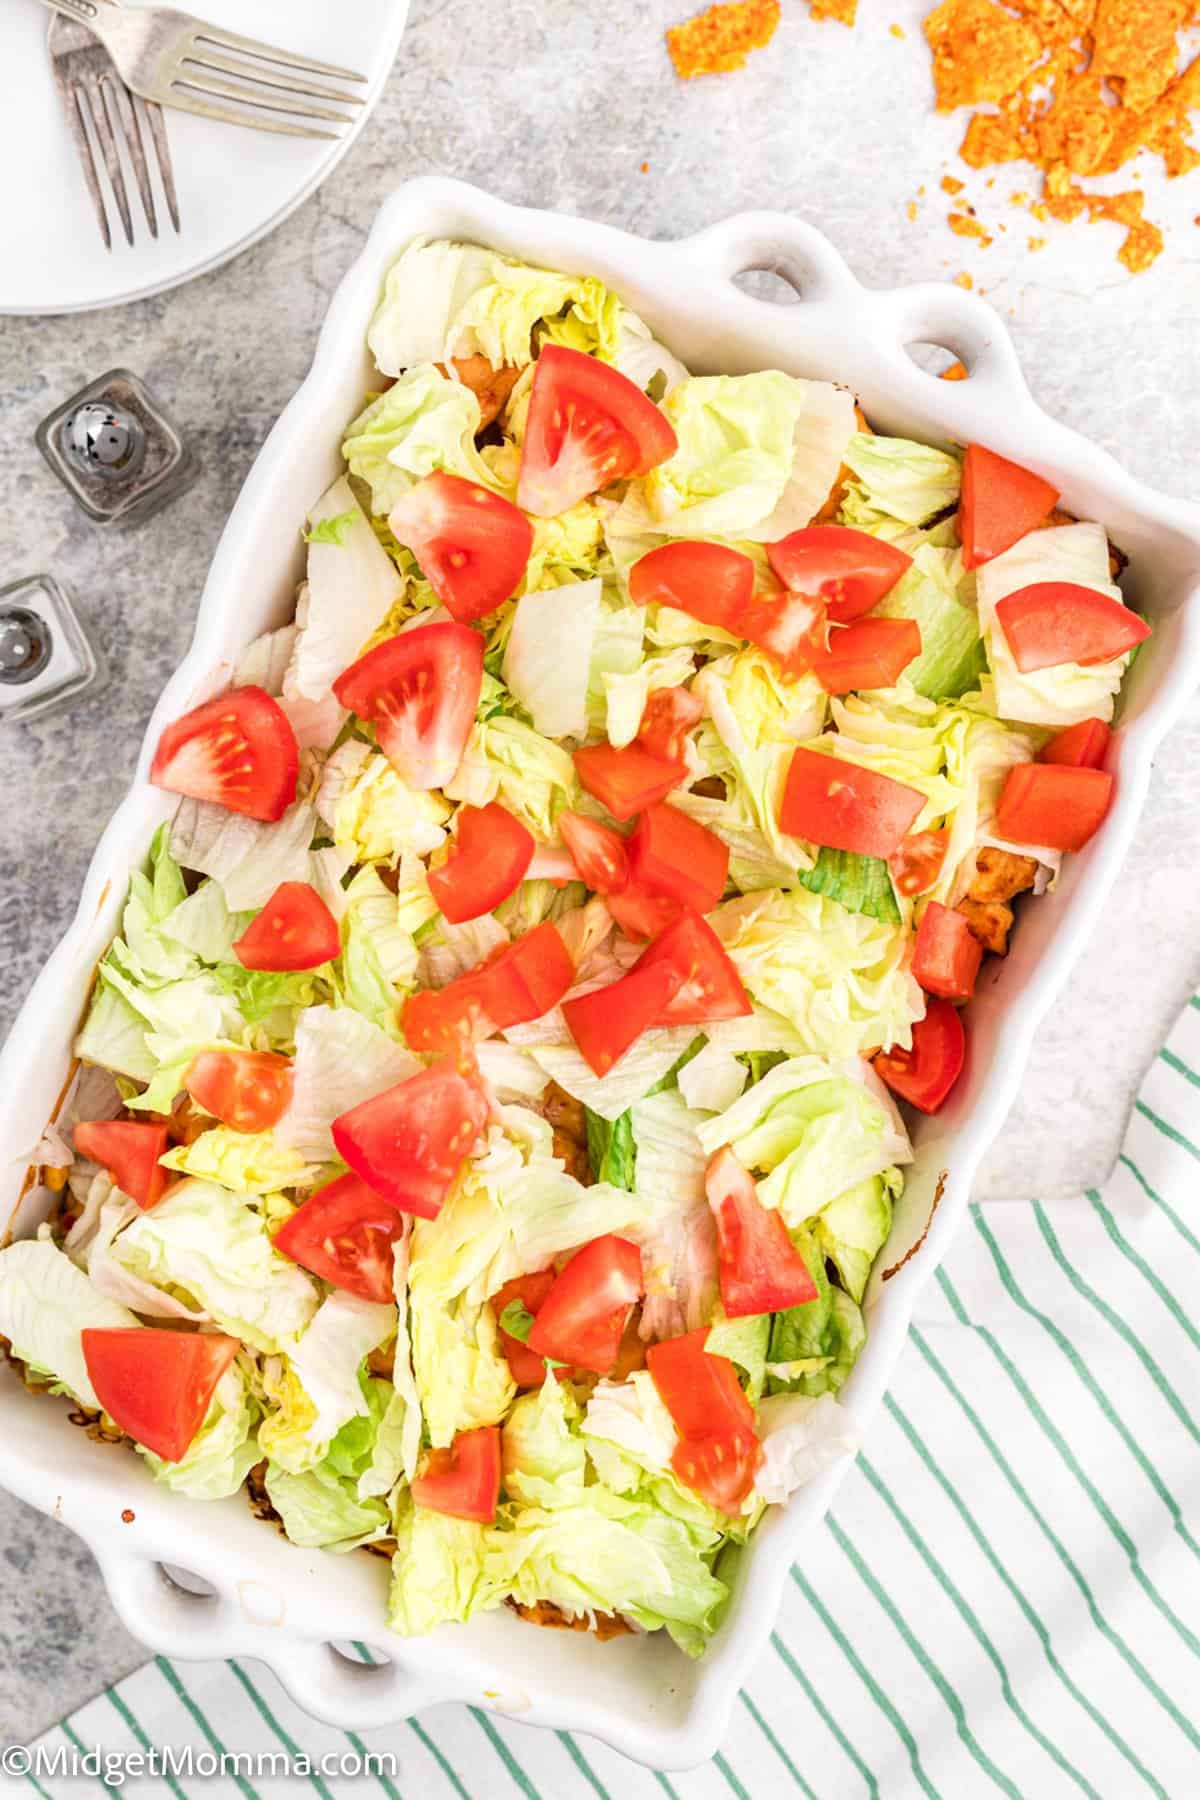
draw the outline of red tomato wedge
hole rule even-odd
[[[761,1446],[753,1429],[733,1429],[723,1437],[711,1435],[681,1439],[673,1451],[671,1465],[679,1479],[717,1510],[733,1516],[740,1514],[743,1503],[753,1488],[755,1475],[763,1457]]]
[[[1040,526],[1056,506],[1059,495],[1050,484],[1018,465],[974,443],[967,448],[963,464],[959,523],[965,568],[974,568],[1007,550],[1023,536]]]
[[[822,601],[827,620],[844,626],[871,610],[891,589],[911,565],[911,557],[898,548],[867,533],[838,525],[811,525],[765,547],[772,570],[786,589]]]
[[[954,1000],[965,1000],[971,997],[982,958],[982,945],[972,932],[964,915],[932,900],[925,908],[915,939],[912,962],[912,974],[926,992]]]
[[[715,1220],[717,1233],[720,1293],[726,1315],[732,1318],[786,1310],[817,1298],[818,1290],[804,1260],[790,1238],[780,1213],[761,1205],[753,1178],[728,1145],[711,1157],[705,1175],[706,1195]]]
[[[1107,757],[1112,734],[1107,724],[1098,718],[1090,718],[1068,728],[1051,739],[1039,754],[1039,760],[1046,763],[1098,769],[1102,768]]]
[[[457,769],[475,716],[482,684],[484,644],[481,634],[462,624],[441,622],[410,629],[384,641],[355,662],[332,684],[338,702],[374,725],[380,746],[399,774],[413,787],[423,791],[446,785]]]
[[[164,1196],[169,1172],[159,1166],[159,1160],[168,1150],[168,1127],[149,1123],[114,1120],[101,1122],[79,1122],[73,1128],[74,1146],[79,1155],[100,1164],[109,1171],[116,1186],[148,1211]]]
[[[814,643],[819,648],[824,619],[821,603],[805,596],[786,592],[775,595],[758,595],[752,601],[743,618],[743,635],[772,658],[788,676],[795,677],[809,668]]]
[[[308,883],[293,881],[280,884],[242,936],[233,944],[233,951],[245,969],[281,972],[310,970],[336,958],[341,950],[338,923],[320,895]]]
[[[1003,597],[994,608],[1019,671],[1026,673],[1070,662],[1086,666],[1107,662],[1123,656],[1152,633],[1150,625],[1111,596],[1074,583],[1053,581],[1033,584]]]
[[[535,1316],[556,1281],[555,1270],[550,1269],[514,1278],[503,1285],[491,1299],[498,1325],[507,1306],[514,1300],[521,1302],[529,1313]],[[501,1328],[499,1332],[500,1344],[508,1362],[511,1375],[518,1387],[526,1389],[540,1387],[545,1377],[546,1363],[545,1358],[530,1350],[525,1342]],[[565,1368],[556,1372],[559,1379],[565,1379],[567,1372]]]
[[[399,1210],[434,1219],[452,1183],[487,1119],[487,1102],[478,1082],[455,1061],[445,1058],[335,1118],[330,1131],[338,1154],[354,1172]]]
[[[684,686],[673,686],[654,690],[649,694],[639,727],[636,740],[643,749],[668,761],[682,760],[688,736],[704,715],[704,705],[701,699]]]
[[[818,845],[885,859],[895,852],[926,803],[920,791],[847,760],[800,747],[793,752],[780,811],[780,823],[784,831]]]
[[[893,686],[905,668],[920,654],[922,642],[919,624],[913,619],[863,618],[853,624],[832,628],[827,645],[817,641],[810,642],[806,654],[808,663],[827,693],[836,695]]]
[[[598,1076],[605,1076],[646,1029],[657,1023],[674,990],[675,976],[666,964],[645,968],[640,961],[631,972],[610,985],[563,1002],[563,1012],[569,1031],[583,1057]]]
[[[634,605],[664,604],[689,614],[703,623],[726,631],[737,637],[745,637],[744,620],[754,594],[755,568],[749,556],[728,546],[708,542],[680,540],[653,549],[632,566],[629,576],[630,599]]]
[[[237,1132],[252,1133],[263,1131],[276,1124],[288,1107],[292,1093],[292,1065],[290,1059],[274,1052],[235,1051],[204,1051],[195,1058],[184,1073],[183,1085],[197,1106]]]
[[[217,1384],[241,1347],[237,1339],[223,1335],[142,1327],[84,1328],[81,1333],[82,1350],[90,1379],[104,1412],[130,1437],[168,1463],[182,1460],[204,1421]]]
[[[995,828],[997,835],[1014,842],[1074,852],[1087,843],[1105,819],[1112,800],[1114,778],[1110,773],[1094,768],[1054,764],[1025,763],[1010,770],[997,809]]]
[[[636,742],[618,749],[609,744],[586,746],[573,752],[576,772],[583,788],[601,802],[616,819],[624,822],[663,798],[687,776],[687,767],[682,761],[666,759],[652,754]]]
[[[277,701],[258,686],[248,686],[232,690],[197,707],[167,727],[161,735],[150,770],[150,781],[159,787],[267,822],[277,821],[296,798],[300,751],[290,722]]]
[[[739,1384],[734,1364],[727,1358],[707,1353],[707,1328],[648,1347],[645,1360],[658,1392],[670,1412],[681,1438],[672,1456],[672,1467],[681,1480],[722,1512],[736,1513],[751,1490],[763,1454],[755,1432],[755,1412]]]
[[[393,1244],[403,1235],[404,1221],[393,1206],[352,1172],[316,1190],[274,1235],[273,1242],[277,1251],[332,1285],[370,1301],[386,1304],[394,1299]]]
[[[501,1483],[502,1462],[500,1429],[495,1424],[457,1433],[450,1447],[428,1450],[411,1485],[414,1504],[457,1518],[488,1524],[494,1522]]]
[[[609,1234],[591,1241],[572,1256],[541,1303],[526,1345],[535,1353],[605,1376],[614,1367],[631,1310],[645,1292],[639,1247],[624,1238]]]
[[[631,973],[664,968],[671,974],[670,997],[653,1023],[663,1025],[703,1023],[751,1014],[752,1006],[736,969],[712,927],[692,909],[684,907],[674,921],[648,946]]]
[[[949,830],[941,829],[921,832],[904,837],[888,859],[889,867],[895,887],[904,897],[913,897],[925,892],[934,885],[942,869],[949,843]]]
[[[405,1003],[402,1023],[409,1046],[418,1053],[449,1054],[491,1032],[540,1018],[564,997],[575,978],[575,966],[553,922],[545,921],[471,971],[439,990],[420,990]]]
[[[618,893],[605,896],[606,906],[623,933],[632,940],[651,940],[660,935],[679,914],[680,906],[679,902],[660,893],[652,893],[632,881]]]
[[[573,811],[563,811],[557,818],[557,826],[580,877],[592,891],[605,895],[616,893],[625,887],[629,878],[629,865],[625,839],[614,829],[599,821]]]
[[[640,814],[630,841],[630,862],[634,883],[642,889],[692,907],[699,913],[708,913],[718,904],[726,886],[730,848],[717,835],[677,808],[661,803],[649,807]]]
[[[913,1025],[911,1051],[896,1047],[875,1056],[873,1066],[884,1082],[902,1098],[923,1112],[934,1113],[940,1108],[961,1073],[965,1059],[966,1041],[961,1015],[949,999],[935,998],[929,1002],[924,1018]]]
[[[514,891],[524,878],[536,849],[535,839],[522,822],[496,801],[479,808],[463,806],[457,816],[457,832],[446,863],[428,871],[428,886],[443,915],[453,923],[462,923],[489,913]]]
[[[614,482],[642,476],[669,458],[677,448],[677,435],[666,417],[633,381],[598,359],[558,345],[545,344],[535,365],[519,473],[517,499],[520,508],[539,517],[554,517]]]
[[[507,499],[459,476],[439,471],[422,479],[401,498],[389,515],[388,524],[396,539],[412,551],[435,593],[456,621],[466,625],[492,612],[512,595],[524,575],[533,542],[533,527],[524,514]]]

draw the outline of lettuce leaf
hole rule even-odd
[[[81,1403],[92,1408],[100,1407],[83,1358],[81,1331],[88,1327],[106,1329],[138,1326],[139,1320],[125,1307],[97,1292],[76,1264],[47,1237],[16,1242],[0,1250],[0,1334],[9,1340],[14,1354],[27,1364],[32,1374],[48,1378]]]
[[[352,1107],[401,1082],[419,1070],[419,1060],[354,1009],[316,1006],[303,1013],[297,1029],[292,1094],[287,1110],[273,1129],[276,1142],[315,1164],[333,1161],[337,1157],[330,1131],[333,1120]]]
[[[862,1311],[852,1298],[829,1282],[820,1250],[803,1228],[792,1231],[793,1238],[805,1259],[818,1290],[817,1298],[772,1317],[768,1386],[771,1392],[796,1392],[813,1397],[838,1391],[846,1380],[867,1338]]]
[[[921,632],[921,654],[904,670],[904,680],[919,694],[934,701],[954,699],[977,687],[987,667],[977,610],[961,598],[957,579],[961,574],[961,553],[923,544],[914,549],[912,565],[874,610],[874,616],[915,619]]]
[[[847,442],[842,459],[857,479],[849,485],[839,515],[840,523],[895,540],[897,533],[886,528],[888,524],[912,528],[924,526],[933,518],[957,504],[961,485],[961,460],[956,454],[910,440],[856,431]]]
[[[261,1411],[250,1392],[245,1372],[238,1359],[225,1371],[215,1389],[206,1417],[182,1459],[168,1463],[140,1445],[139,1450],[158,1481],[170,1489],[200,1500],[222,1499],[237,1492],[261,1456],[255,1430]]]
[[[823,1207],[812,1223],[813,1234],[820,1252],[837,1268],[840,1283],[856,1302],[861,1303],[874,1260],[890,1234],[893,1212],[893,1200],[901,1191],[904,1182],[898,1168],[892,1167],[841,1193]]]
[[[378,540],[343,476],[310,509],[306,583],[298,606],[295,644],[283,680],[283,694],[316,702],[325,699],[334,680],[358,658],[405,591],[405,581]]]
[[[506,683],[532,719],[534,729],[551,738],[583,738],[587,729],[587,694],[593,646],[599,618],[601,583],[598,578],[525,594],[517,603],[502,668]]]
[[[319,1166],[311,1166],[295,1148],[285,1146],[272,1130],[255,1133],[240,1132],[218,1124],[201,1133],[189,1143],[177,1145],[160,1159],[163,1167],[249,1195],[274,1193],[286,1188],[308,1185],[318,1180],[323,1172]]]
[[[888,924],[900,925],[901,916],[893,888],[888,864],[881,859],[822,847],[812,868],[799,872],[798,883],[809,891],[836,902],[850,912],[863,914]]]
[[[350,473],[370,489],[373,513],[388,516],[405,492],[427,475],[443,469],[496,492],[500,485],[474,444],[481,420],[478,399],[468,387],[440,372],[431,362],[410,367],[348,426],[342,448]]]
[[[565,748],[517,718],[500,714],[474,725],[458,773],[443,789],[447,797],[479,807],[497,799],[521,819],[540,842],[553,841],[556,836],[555,819],[560,811],[573,804],[577,791],[573,760]]]
[[[317,811],[330,828],[335,845],[346,851],[353,862],[385,861],[395,867],[403,855],[425,856],[444,842],[451,809],[436,792],[411,789],[383,755],[355,739],[349,739],[334,752],[325,765],[317,798]]]
[[[636,1149],[631,1111],[627,1110],[614,1120],[609,1120],[585,1107],[588,1155],[594,1179],[631,1191],[635,1189]]]

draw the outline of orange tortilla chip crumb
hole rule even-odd
[[[815,20],[833,20],[850,27],[854,25],[856,20],[857,0],[809,0],[810,13]]]
[[[963,192],[964,183],[955,177],[947,174],[942,177],[941,184],[942,190],[953,197]]]
[[[963,271],[954,277],[955,284],[965,289],[970,290],[974,289],[974,279],[968,271]]]
[[[901,40],[906,39],[907,34],[902,25],[894,23],[889,26],[890,35]]]
[[[989,0],[946,0],[925,19],[924,29],[933,57],[937,110],[950,111],[961,105],[1003,101],[1016,90],[1031,66],[1040,58],[1041,44],[1033,28]]]
[[[906,213],[910,222],[916,221],[919,210],[916,200],[909,200],[906,206]],[[1196,222],[1200,223],[1200,219]]]
[[[779,23],[780,0],[721,0],[690,20],[667,30],[665,39],[677,74],[684,81],[708,74],[723,73],[743,67],[750,52],[769,43]]]
[[[994,240],[978,219],[970,215],[961,213],[949,213],[947,221],[951,230],[961,237],[977,239],[983,247],[988,247]]]

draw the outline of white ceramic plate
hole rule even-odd
[[[0,157],[4,194],[4,254],[0,261],[0,314],[56,314],[88,310],[144,298],[218,267],[273,229],[315,190],[345,154],[371,111],[393,64],[407,15],[407,0],[361,0],[337,9],[324,0],[195,0],[198,11],[218,25],[363,74],[365,100],[353,128],[339,140],[301,139],[210,122],[175,110],[165,114],[183,229],[175,234],[154,179],[159,238],[151,238],[128,172],[126,181],[134,224],[134,245],[127,245],[103,178],[114,237],[112,251],[105,249],[51,74],[46,44],[50,14],[32,0],[4,0],[2,65],[5,104],[0,109]]]
[[[23,1236],[33,1224],[32,1203],[15,1213],[31,1148],[69,1073],[71,1044],[98,960],[117,927],[130,869],[175,803],[145,779],[161,728],[206,695],[249,640],[291,617],[306,507],[338,473],[341,432],[371,378],[363,337],[388,266],[413,237],[463,237],[553,268],[597,275],[615,288],[696,373],[772,368],[848,383],[877,429],[933,440],[979,441],[1053,481],[1070,511],[1104,521],[1130,558],[1126,589],[1155,625],[1127,683],[1110,763],[1118,778],[1115,803],[1100,833],[1068,864],[1058,888],[1026,912],[1007,960],[989,967],[971,1007],[968,1069],[942,1112],[918,1123],[905,1195],[867,1294],[868,1343],[841,1395],[857,1428],[865,1431],[903,1347],[913,1303],[964,1214],[975,1169],[1016,1094],[1034,1031],[1099,917],[1145,799],[1154,747],[1200,681],[1200,508],[1159,494],[1126,474],[1111,457],[1042,413],[1028,393],[1003,322],[975,296],[947,284],[878,291],[863,287],[817,230],[778,213],[745,213],[682,242],[648,242],[587,220],[511,207],[457,182],[424,179],[403,187],[384,204],[368,241],[332,300],[310,376],[284,412],[251,470],[213,560],[191,649],[152,717],[133,787],[97,847],[76,919],[32,990],[0,1058],[0,1217]],[[532,1629],[503,1609],[416,1641],[389,1637],[385,1624],[387,1567],[379,1558],[301,1550],[253,1518],[243,1496],[197,1503],[157,1485],[135,1455],[103,1451],[69,1423],[66,1408],[32,1396],[0,1370],[0,1484],[79,1533],[98,1558],[119,1616],[142,1643],[177,1657],[260,1657],[313,1715],[348,1728],[383,1727],[426,1706],[457,1698],[543,1726],[579,1729],[656,1768],[691,1766],[719,1747],[737,1693],[769,1636],[791,1561],[805,1552],[851,1458],[826,1471],[763,1521],[741,1562],[729,1615],[702,1662],[690,1663],[658,1632],[601,1643],[589,1635]],[[963,358],[970,378],[948,385],[916,366],[905,346],[936,342]],[[767,267],[799,292],[796,305],[751,298],[732,278]],[[212,1597],[200,1602],[163,1581],[157,1564],[174,1564],[212,1585]],[[332,1645],[361,1639],[391,1660],[374,1669],[344,1659]]]

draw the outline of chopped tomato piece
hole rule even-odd
[[[894,686],[903,670],[921,653],[921,631],[915,619],[863,618],[855,623],[831,629],[827,645],[811,642],[806,655],[809,664],[827,692],[838,695],[857,690],[869,690]]]
[[[555,1270],[548,1269],[537,1273],[517,1277],[505,1283],[491,1299],[498,1325],[507,1306],[514,1300],[519,1301],[534,1318],[556,1280]],[[544,1357],[530,1350],[526,1342],[512,1335],[501,1327],[499,1331],[500,1344],[508,1362],[512,1378],[519,1388],[540,1388],[545,1378],[546,1362]],[[559,1379],[564,1379],[567,1372],[565,1368],[556,1372]]]
[[[575,979],[574,963],[552,921],[545,921],[470,971],[439,990],[421,990],[410,997],[403,1010],[403,1028],[410,1047],[419,1053],[448,1054],[494,1031],[541,1018],[564,997]]]
[[[959,521],[964,565],[970,570],[1007,550],[1023,536],[1040,526],[1057,504],[1059,494],[1048,482],[980,445],[974,443],[967,448],[963,464]]]
[[[1107,724],[1098,718],[1092,718],[1080,722],[1058,734],[1047,743],[1039,754],[1039,760],[1046,763],[1098,769],[1102,768],[1106,759],[1112,734]]]
[[[720,1510],[735,1513],[751,1490],[763,1454],[755,1432],[755,1413],[741,1387],[732,1361],[706,1351],[707,1328],[648,1347],[645,1362],[681,1437],[672,1457],[672,1466],[679,1478]]]
[[[949,830],[941,829],[922,832],[905,836],[887,860],[895,887],[904,897],[912,897],[928,891],[935,883],[943,866],[949,843]]]
[[[915,939],[912,963],[913,976],[927,992],[953,1000],[965,1000],[971,997],[982,958],[982,945],[974,935],[964,914],[931,900],[926,906]]]
[[[761,594],[754,597],[743,618],[743,635],[775,660],[785,674],[794,678],[809,668],[814,643],[820,648],[820,637],[825,621],[821,603],[806,596],[785,591],[778,594]]]
[[[1033,584],[1007,595],[994,608],[1019,671],[1026,673],[1067,663],[1091,665],[1118,659],[1151,634],[1150,625],[1115,598],[1090,588],[1069,582],[1052,581]]]
[[[718,904],[725,889],[729,862],[729,847],[716,834],[677,808],[661,802],[642,811],[630,841],[630,861],[634,882],[642,889],[695,908],[700,913],[708,913]]]
[[[292,881],[280,883],[249,927],[233,945],[234,954],[245,968],[260,971],[299,971],[315,968],[338,957],[341,948],[338,924],[322,897],[307,883]]]
[[[435,593],[456,621],[467,624],[492,612],[512,595],[523,578],[533,542],[533,526],[523,513],[507,499],[459,476],[439,471],[426,476],[404,495],[389,514],[388,524],[397,541],[411,549]]]
[[[300,756],[292,725],[276,700],[256,685],[230,691],[195,708],[163,730],[150,769],[150,782],[165,789],[267,822],[277,821],[295,799]]]
[[[780,811],[780,824],[785,832],[822,846],[885,859],[893,854],[925,805],[924,795],[912,787],[845,759],[800,747],[793,752]]]
[[[717,1510],[732,1516],[740,1514],[744,1502],[753,1489],[755,1474],[763,1459],[762,1447],[752,1429],[736,1429],[723,1436],[709,1434],[699,1437],[681,1439],[672,1453],[671,1466],[682,1483],[693,1490]]]
[[[598,1076],[605,1076],[646,1029],[657,1023],[674,990],[675,976],[665,964],[644,969],[641,960],[630,973],[609,985],[563,1002],[563,1012],[569,1031],[583,1057]]]
[[[909,1051],[896,1046],[875,1056],[873,1066],[883,1081],[904,1100],[926,1113],[937,1112],[961,1073],[965,1059],[966,1041],[961,1016],[950,1000],[936,997],[929,1003],[924,1017],[912,1027],[912,1047]]]
[[[85,1327],[81,1333],[82,1349],[90,1380],[104,1412],[132,1439],[169,1463],[181,1461],[206,1418],[215,1388],[241,1347],[239,1340],[225,1335],[134,1326],[111,1328]]]
[[[1065,851],[1076,851],[1088,842],[1105,819],[1111,803],[1114,781],[1112,774],[1098,769],[1057,764],[1023,763],[1010,770],[997,809],[995,829],[998,836],[1011,841]]]
[[[829,622],[846,625],[872,609],[891,589],[911,565],[912,558],[897,547],[867,533],[840,525],[809,525],[766,547],[769,564],[785,589],[822,601]]]
[[[605,897],[606,906],[623,933],[632,940],[653,940],[679,915],[680,903],[664,895],[651,893],[632,881],[619,893]]]
[[[525,877],[537,844],[526,826],[498,802],[491,802],[481,808],[462,806],[457,817],[457,834],[446,863],[428,870],[428,886],[443,915],[453,923],[462,923],[490,912],[512,893]]]
[[[446,785],[457,769],[473,723],[482,685],[484,642],[481,634],[462,624],[439,622],[400,632],[367,652],[338,677],[332,686],[339,703],[374,725],[381,749],[408,785],[423,791]]]
[[[593,1240],[575,1253],[558,1276],[538,1309],[527,1343],[530,1351],[602,1375],[613,1369],[632,1309],[644,1292],[641,1256],[637,1245],[611,1233]]]
[[[182,1083],[196,1105],[235,1131],[250,1133],[264,1131],[277,1123],[287,1109],[292,1093],[292,1065],[289,1058],[273,1052],[234,1051],[203,1051],[189,1064]]]
[[[605,895],[616,893],[625,887],[629,877],[629,866],[625,840],[616,830],[593,818],[571,811],[563,811],[558,817],[556,824],[580,877],[592,891]]]
[[[502,1468],[501,1436],[499,1426],[489,1425],[457,1434],[449,1447],[434,1449],[427,1452],[410,1487],[415,1504],[454,1517],[486,1524],[494,1523],[499,1494]]]
[[[487,1102],[474,1072],[467,1073],[455,1060],[445,1058],[335,1118],[331,1128],[335,1149],[352,1170],[399,1210],[427,1218],[435,1218],[449,1189],[487,1119]]]
[[[539,517],[554,517],[614,482],[639,477],[668,459],[677,449],[677,436],[667,417],[632,380],[599,359],[558,345],[546,344],[537,357],[522,449],[517,498],[520,508]]]
[[[636,740],[648,752],[669,761],[682,761],[689,734],[703,717],[704,705],[701,699],[683,685],[654,689],[647,698]]]
[[[665,796],[687,776],[687,767],[682,761],[670,760],[653,755],[636,742],[620,749],[607,744],[586,746],[575,751],[574,760],[577,775],[584,789],[598,799],[617,820],[626,821]]]
[[[648,969],[665,968],[670,972],[672,985],[669,999],[654,1022],[661,1025],[704,1023],[751,1014],[752,1007],[737,970],[710,924],[691,908],[684,907],[676,918],[644,951],[632,973]]]
[[[98,1122],[78,1122],[72,1132],[76,1153],[104,1166],[110,1173],[117,1188],[147,1210],[156,1205],[165,1192],[169,1173],[158,1163],[169,1147],[167,1126],[143,1122],[114,1120]]]
[[[629,576],[630,599],[634,605],[665,604],[736,637],[745,637],[744,621],[754,593],[755,571],[751,557],[726,545],[699,541],[677,540],[649,552],[632,566]]]
[[[404,1221],[393,1205],[352,1172],[317,1189],[273,1235],[275,1249],[330,1284],[370,1301],[387,1304],[395,1298],[393,1247],[404,1231]]]
[[[780,1213],[761,1205],[753,1177],[728,1145],[711,1157],[705,1175],[706,1194],[717,1228],[720,1293],[725,1313],[730,1318],[782,1311],[817,1298],[818,1288],[802,1256],[793,1243]]]

